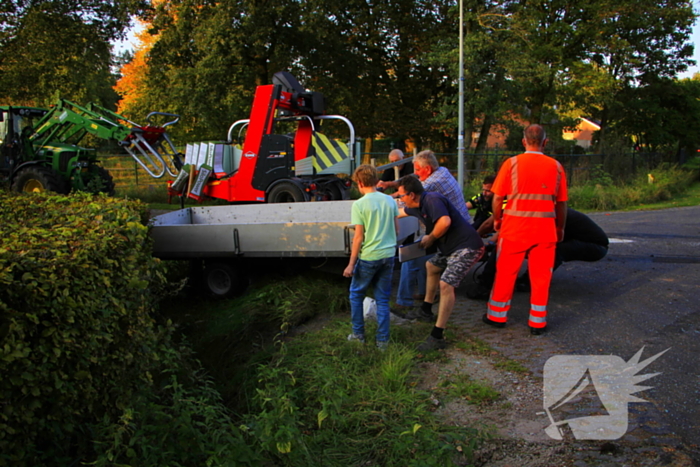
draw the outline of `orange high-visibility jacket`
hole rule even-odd
[[[507,203],[503,213],[503,219],[500,232],[501,238],[527,243],[556,242],[557,238],[555,218],[556,214],[555,210],[556,202],[567,201],[567,183],[563,168],[558,161],[541,153],[529,151],[508,159],[504,162],[492,187],[492,191],[499,196],[507,196]]]

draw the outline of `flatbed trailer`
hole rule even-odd
[[[298,203],[284,203],[257,205],[202,206],[186,208],[157,216],[152,219],[151,236],[154,242],[154,256],[164,259],[185,259],[203,261],[202,285],[214,296],[233,296],[247,284],[247,269],[251,262],[261,261],[267,258],[288,258],[349,259],[354,229],[351,223],[351,208],[353,200]],[[399,244],[412,235],[417,238],[419,231],[419,221],[413,217],[399,218]]]

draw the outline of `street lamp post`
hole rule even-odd
[[[464,78],[463,55],[463,0],[459,0],[459,5],[459,89],[458,130],[458,182],[460,187],[464,188]]]

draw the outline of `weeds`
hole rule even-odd
[[[456,347],[469,353],[483,355],[487,355],[492,353],[493,349],[486,343],[480,339],[475,337],[470,336],[459,342],[455,344]]]
[[[244,431],[237,427],[208,378],[200,371],[193,374],[197,381],[183,384],[175,374],[170,374],[166,385],[156,392],[133,399],[117,423],[111,423],[108,418],[95,428],[95,461],[90,464],[95,466],[132,465],[241,465],[260,465],[261,457],[254,449],[251,441]]]
[[[627,207],[641,205],[669,200],[680,195],[686,191],[698,177],[697,171],[684,169],[675,166],[661,165],[650,173],[638,174],[630,184],[614,184],[612,178],[599,167],[594,180],[584,185],[569,187],[569,204],[576,209],[605,211],[622,209]]]
[[[467,400],[469,403],[477,405],[491,403],[500,398],[500,393],[487,384],[474,380],[467,374],[460,374],[444,380],[438,386],[438,391],[444,393],[449,397]]]
[[[441,426],[434,418],[428,394],[414,389],[411,378],[415,355],[399,333],[393,337],[390,349],[383,353],[370,344],[354,345],[345,340],[349,325],[346,319],[335,321],[318,332],[304,334],[283,345],[269,364],[259,366],[257,379],[259,388],[247,425],[253,427],[267,450],[279,465],[326,465],[330,466],[363,465],[393,466],[428,465],[452,465],[457,457],[469,454],[473,448],[472,441],[480,436],[475,430]]]
[[[514,373],[526,374],[530,372],[528,369],[518,362],[510,359],[505,359],[494,364],[494,367],[502,370]]]
[[[429,333],[429,324],[417,323],[407,326],[392,326],[390,348],[382,353],[373,344],[371,337],[376,331],[376,322],[366,322],[368,344],[347,342],[350,325],[347,298],[347,281],[312,272],[291,277],[277,277],[257,286],[245,296],[235,300],[204,302],[194,298],[170,303],[166,314],[177,322],[195,343],[199,357],[212,375],[228,406],[236,415],[241,432],[267,465],[384,466],[446,466],[466,463],[482,435],[475,429],[442,426],[433,414],[434,407],[428,393],[417,389],[415,367],[417,355],[412,348]],[[321,328],[317,325],[303,333],[295,332],[299,325],[312,316],[323,316]],[[435,352],[442,359],[445,353]]]

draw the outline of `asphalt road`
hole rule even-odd
[[[669,350],[637,374],[661,373],[639,384],[650,388],[635,394],[649,403],[630,403],[630,429],[625,436],[637,439],[649,435],[658,443],[676,445],[679,439],[698,456],[700,442],[700,314],[700,206],[655,211],[596,213],[588,215],[603,228],[612,240],[607,257],[596,263],[574,262],[566,263],[555,272],[550,292],[548,323],[550,330],[545,336],[533,338],[526,333],[529,293],[515,294],[508,324],[507,333],[487,332],[484,337],[489,343],[504,350],[517,348],[530,354],[527,364],[537,373],[542,371],[545,361],[554,354],[618,356],[627,362],[643,347],[640,361]]]

